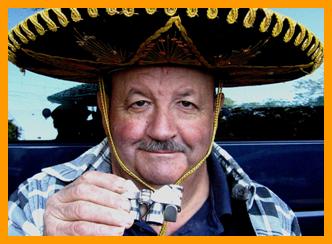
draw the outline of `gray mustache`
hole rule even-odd
[[[166,151],[177,152],[184,152],[186,148],[181,144],[178,143],[171,140],[165,141],[160,141],[153,140],[149,141],[141,141],[138,146],[138,149],[150,152]]]

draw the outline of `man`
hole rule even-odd
[[[220,80],[227,86],[260,84],[284,81],[298,77],[317,68],[323,60],[323,49],[321,43],[302,26],[267,10],[259,9],[189,9],[185,10],[125,9],[51,9],[31,17],[9,33],[9,59],[20,67],[55,77],[90,82],[99,81],[98,105],[101,111],[107,139],[73,161],[48,168],[24,182],[10,198],[9,209],[9,235],[157,235],[268,235],[301,235],[295,215],[288,206],[266,187],[252,181],[224,150],[213,143],[223,99]],[[162,221],[151,221],[150,215],[156,215],[155,203],[159,204]],[[56,41],[65,38],[69,41],[59,46]]]

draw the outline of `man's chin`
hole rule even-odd
[[[181,175],[177,173],[178,174],[151,174],[145,175],[144,173],[142,174],[141,174],[144,181],[155,188],[158,188],[162,186],[171,184],[175,184],[177,180],[181,177]]]
[[[179,155],[161,156],[141,158],[138,158],[137,162],[135,166],[135,171],[148,183],[152,185],[156,185],[161,186],[169,184],[174,184],[182,175],[188,169],[188,164],[186,160],[181,153],[179,158]]]

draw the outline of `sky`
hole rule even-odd
[[[52,94],[77,85],[77,83],[59,80],[35,74],[26,70],[25,75],[15,66],[8,61],[8,118],[13,119],[17,125],[24,128],[22,138],[27,140],[46,139],[53,139],[56,135],[56,130],[53,128],[51,119],[46,119],[40,116],[42,108],[47,108],[54,109],[58,104],[51,103],[44,98]],[[223,88],[225,96],[230,98],[238,104],[245,103],[266,101],[272,98],[280,100],[291,101],[295,96],[294,81],[289,82],[264,86],[260,86],[237,88]],[[324,9],[320,8],[313,9],[299,8],[278,8],[274,10],[284,15],[289,16],[304,25],[317,35],[322,42],[324,41]],[[8,9],[8,30],[9,30],[34,12],[30,9]],[[321,79],[324,75],[323,64],[319,69],[312,74],[304,78],[307,79],[312,79],[316,80]],[[46,94],[42,99],[38,94]]]
[[[224,93],[229,97],[238,102],[260,102],[268,100],[271,98],[280,99],[287,101],[292,101],[295,94],[294,83],[297,81],[295,80],[291,82],[279,83],[266,86],[260,86],[237,88],[232,88],[224,89]],[[295,8],[274,8],[275,11],[283,15],[288,16],[301,23],[317,35],[317,37],[324,43],[324,9],[320,8]],[[305,79],[310,79],[317,80],[324,76],[323,64],[321,67],[313,73],[305,77]]]

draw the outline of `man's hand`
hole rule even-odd
[[[55,235],[59,236],[68,235],[101,235],[116,236],[123,235],[125,229],[131,227],[134,221],[129,213],[130,209],[130,204],[128,199],[121,195],[125,190],[126,180],[117,176],[112,174],[93,171],[89,171],[73,182],[61,190],[50,197],[47,202],[44,217],[44,222],[45,226],[44,235]]]

